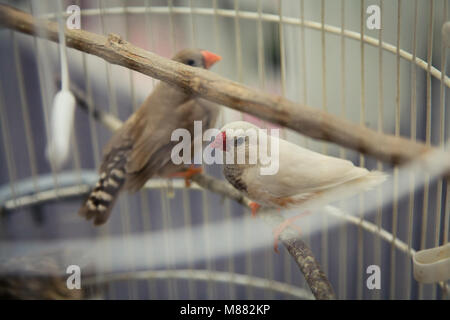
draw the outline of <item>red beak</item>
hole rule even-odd
[[[209,145],[213,148],[217,148],[226,151],[226,133],[224,132],[220,132],[215,138],[213,142]]]
[[[214,64],[222,59],[221,56],[215,54],[205,50],[202,50],[201,53],[203,55],[205,63],[205,67],[208,69]]]

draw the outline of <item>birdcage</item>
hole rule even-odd
[[[121,195],[107,224],[97,229],[76,214],[83,200],[97,180],[102,148],[111,136],[111,131],[136,110],[158,81],[88,53],[68,48],[74,44],[66,39],[67,46],[47,39],[49,32],[42,26],[29,33],[18,24],[0,30],[1,59],[0,92],[1,140],[0,191],[2,258],[22,265],[64,252],[65,259],[52,259],[64,281],[70,274],[69,266],[79,266],[82,274],[81,287],[92,286],[101,299],[314,299],[308,284],[288,250],[273,253],[271,229],[260,220],[251,218],[248,208],[229,198],[194,184],[187,188],[182,180],[151,179],[138,193]],[[224,58],[211,70],[223,77],[300,104],[308,105],[377,132],[420,142],[437,150],[448,150],[450,113],[447,95],[450,85],[446,44],[450,45],[450,28],[443,27],[449,19],[450,2],[445,0],[416,1],[351,0],[329,1],[201,0],[66,1],[11,1],[10,5],[37,18],[59,22],[59,41],[64,42],[63,25],[70,26],[101,35],[115,34],[134,45],[167,58],[184,47],[203,48],[219,54]],[[424,284],[414,276],[416,254],[426,249],[439,250],[445,256],[438,262],[449,265],[448,243],[450,210],[449,187],[444,168],[432,174],[419,165],[397,164],[336,143],[320,140],[281,126],[281,137],[312,150],[347,159],[359,166],[386,171],[391,177],[390,187],[379,187],[336,210],[324,210],[299,222],[304,243],[310,248],[332,286],[337,299],[447,299],[449,277]],[[85,101],[84,109],[76,107],[68,148],[69,160],[60,170],[49,163],[45,150],[52,137],[52,102],[60,86],[70,78],[70,90]],[[267,129],[275,124],[224,106],[217,127],[234,120],[244,119]],[[223,180],[220,165],[203,166],[207,174]],[[15,282],[17,297],[27,297],[28,286]],[[47,275],[46,263],[32,264],[33,271]],[[53,283],[45,277],[43,288]],[[84,268],[89,265],[93,267],[87,275]]]

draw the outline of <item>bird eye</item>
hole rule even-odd
[[[193,59],[189,59],[187,62],[188,65],[193,66],[194,66],[195,62]]]

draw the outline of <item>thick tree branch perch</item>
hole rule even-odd
[[[112,34],[107,37],[81,30],[66,30],[66,38],[67,46],[102,58],[111,63],[129,68],[196,93],[207,99],[240,111],[248,113],[292,129],[303,134],[351,148],[385,161],[397,164],[411,160],[432,148],[426,145],[403,138],[379,133],[373,130],[358,125],[320,110],[292,102],[282,97],[265,93],[226,79],[208,71],[180,64],[137,47]],[[58,38],[58,27],[56,23],[34,18],[29,14],[5,5],[0,5],[0,25],[25,33],[42,37],[57,42]]]

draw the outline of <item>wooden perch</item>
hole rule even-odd
[[[195,68],[175,62],[139,48],[123,40],[118,36],[111,33],[108,37],[81,30],[65,30],[67,46],[102,58],[111,63],[120,65],[196,93],[207,99],[240,111],[245,112],[292,129],[313,138],[324,140],[357,150],[365,154],[371,155],[381,160],[397,164],[408,161],[430,150],[429,146],[400,137],[380,133],[318,109],[295,103],[280,96],[269,94],[226,79],[206,70]],[[58,24],[47,20],[36,19],[29,14],[6,5],[0,5],[0,25],[28,34],[34,35],[58,42]]]

